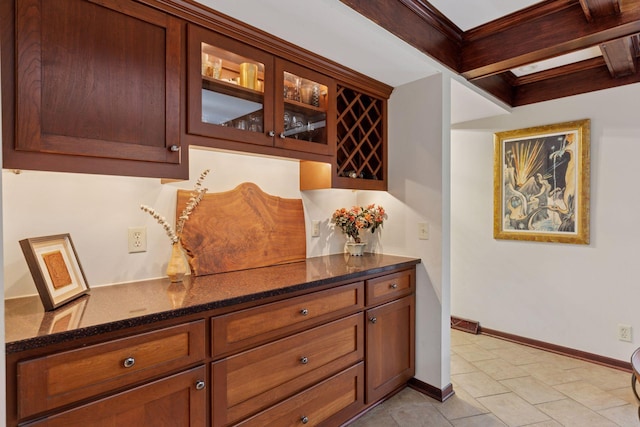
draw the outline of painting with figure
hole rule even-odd
[[[579,121],[496,133],[494,143],[495,147],[494,170],[494,237],[498,239],[523,240],[584,244],[589,244],[589,132],[590,120]]]

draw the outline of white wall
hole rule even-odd
[[[389,225],[384,228],[384,252],[414,256],[422,259],[422,264],[418,265],[417,283],[416,336],[416,378],[441,389],[449,384],[449,285],[448,168],[449,160],[448,141],[449,115],[442,112],[449,111],[449,90],[448,79],[441,75],[435,75],[394,89],[389,104],[389,191],[385,202],[390,218]],[[418,240],[418,222],[428,222],[430,240]]]
[[[27,171],[18,174],[5,170],[2,175],[3,186],[5,297],[9,298],[33,294],[37,292],[18,243],[20,239],[63,233],[70,233],[90,286],[98,286],[164,276],[170,253],[169,241],[162,228],[151,216],[139,209],[140,204],[149,205],[171,220],[175,219],[176,192],[178,188],[191,189],[202,170],[211,169],[203,184],[212,192],[227,191],[244,182],[255,182],[264,192],[286,198],[300,198],[298,161],[206,150],[190,149],[190,181],[163,184],[157,179]],[[314,218],[323,221],[320,238],[307,238],[308,257],[338,252],[343,249],[344,238],[329,226],[328,219],[334,209],[355,204],[357,193],[345,190],[322,190],[303,194],[307,224]],[[147,226],[148,252],[129,254],[127,248],[127,229],[132,226]]]
[[[452,200],[451,304],[453,315],[478,320],[481,326],[625,361],[640,344],[640,312],[636,303],[640,300],[638,249],[640,233],[637,220],[640,207],[635,174],[640,156],[640,84],[618,88],[517,108],[511,114],[458,125],[452,133]],[[493,240],[493,132],[575,120],[591,118],[591,244],[575,245],[499,240]],[[631,325],[636,331],[632,344],[617,341],[617,327],[619,323]]]

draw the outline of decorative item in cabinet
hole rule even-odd
[[[336,96],[337,119],[336,130],[337,137],[335,157],[331,167],[318,162],[304,161],[300,163],[300,189],[305,190],[327,188],[345,188],[375,190],[386,190],[387,184],[386,109],[386,100],[382,99],[342,85],[338,85]]]

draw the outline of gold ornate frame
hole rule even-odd
[[[500,239],[582,244],[589,244],[590,166],[590,119],[495,133],[494,138],[494,238]]]

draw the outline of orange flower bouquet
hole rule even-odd
[[[387,218],[387,214],[382,206],[370,204],[366,208],[355,206],[349,209],[343,208],[338,209],[332,214],[331,222],[337,226],[350,238],[356,243],[360,243],[360,238],[359,234],[360,230],[365,230],[370,229],[372,233],[378,228],[383,226],[383,222]]]

